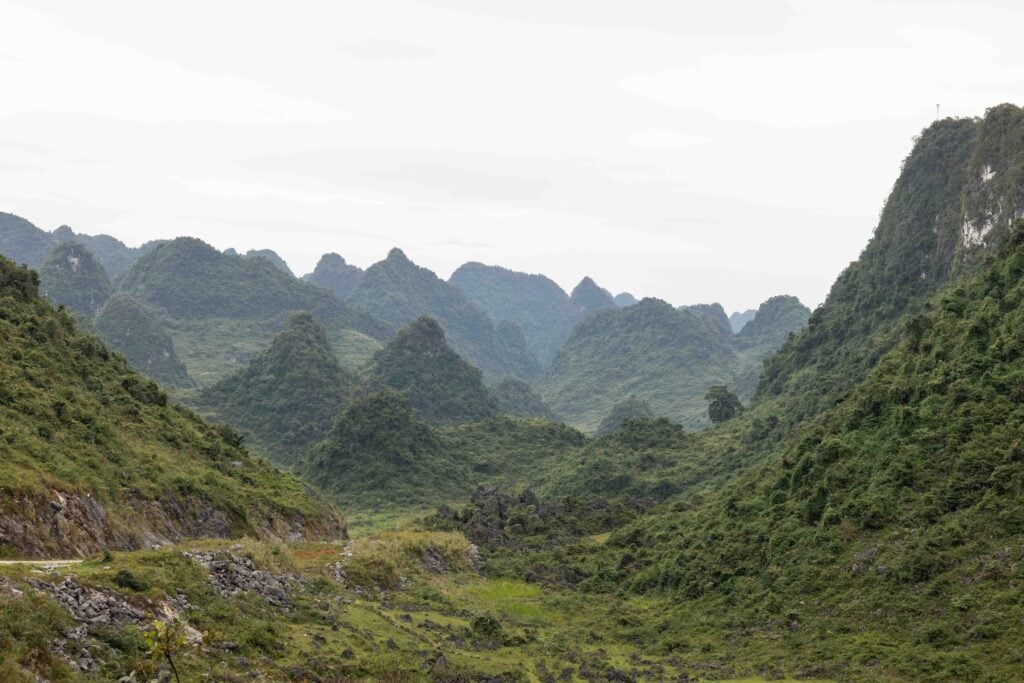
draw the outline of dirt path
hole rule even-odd
[[[82,562],[83,560],[66,560],[0,560],[0,566],[7,565],[26,565],[31,566],[54,567],[74,565]]]

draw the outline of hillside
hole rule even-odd
[[[623,292],[614,296],[613,301],[619,307],[627,307],[639,303],[639,300],[629,292]]]
[[[293,465],[307,449],[326,435],[333,421],[357,383],[355,376],[343,369],[334,356],[324,331],[307,312],[292,315],[285,327],[275,338],[268,349],[252,359],[249,365],[199,393],[196,404],[218,421],[228,422],[250,439],[253,447],[280,465]]]
[[[1024,224],[986,262],[978,275],[930,300],[902,328],[901,338],[844,400],[797,430],[776,458],[717,491],[688,511],[657,515],[613,534],[609,563],[619,562],[613,585],[686,598],[662,623],[667,640],[689,629],[693,613],[711,614],[740,593],[727,618],[712,621],[711,629],[744,629],[750,635],[728,646],[750,662],[771,654],[773,632],[791,623],[820,637],[787,639],[787,673],[814,665],[821,675],[864,678],[1011,679],[1020,667],[1014,644],[1020,637],[1020,607],[1014,586],[1024,525],[1024,467],[1017,451],[1024,410],[1016,395],[1024,364],[1016,333],[1024,323]],[[629,552],[629,565],[614,556]]]
[[[589,277],[584,277],[571,292],[570,299],[576,310],[577,319],[581,319],[599,311],[617,307],[613,297],[608,291],[600,287]]]
[[[631,394],[622,401],[618,402],[601,422],[596,431],[594,436],[603,436],[618,430],[626,420],[638,418],[653,418],[654,414],[647,402]]]
[[[270,249],[251,249],[244,254],[244,257],[250,259],[262,259],[267,261],[280,271],[294,278],[294,274],[284,260],[274,251]]]
[[[521,273],[504,268],[476,263],[466,263],[458,268],[448,281],[462,292],[468,299],[478,306],[494,321],[514,321],[521,330],[530,349],[543,366],[547,366],[570,334],[578,316],[576,307],[565,292],[553,281],[542,275]]]
[[[344,299],[348,298],[359,284],[362,278],[363,272],[361,268],[346,263],[345,259],[336,253],[327,253],[322,256],[312,273],[304,275],[302,279],[325,288]]]
[[[375,387],[356,397],[340,414],[325,439],[313,447],[306,458],[296,466],[300,474],[345,507],[357,505],[362,509],[395,505],[412,506],[447,499],[466,489],[463,467],[458,467],[432,428],[417,418],[408,399],[395,390],[387,387]]]
[[[505,378],[490,387],[490,392],[497,400],[500,411],[508,415],[519,417],[537,417],[557,422],[557,417],[530,386],[521,380],[513,378]]]
[[[718,331],[727,338],[733,335],[731,324],[721,304],[715,303],[711,304],[697,304],[678,307],[682,310],[687,310],[701,318],[710,324],[714,329]]]
[[[103,267],[110,279],[114,280],[126,271],[137,257],[152,247],[151,243],[135,249],[108,235],[92,235],[77,234],[67,226],[61,226],[52,232],[42,230],[27,220],[13,214],[0,212],[0,253],[15,262],[38,270],[52,250],[58,245],[67,242],[72,242],[83,246],[89,250]]]
[[[599,311],[579,324],[535,389],[547,404],[570,424],[584,431],[593,432],[618,402],[633,394],[648,402],[655,413],[690,426],[706,425],[706,405],[702,397],[710,385],[732,383],[737,358],[729,340],[710,324],[691,312],[677,310],[667,303],[653,299],[646,299],[634,306]]]
[[[95,319],[96,329],[107,344],[125,356],[132,367],[163,385],[171,387],[193,387],[194,383],[185,367],[176,354],[172,340],[155,315],[140,303],[122,294],[114,294],[105,304]]]
[[[755,309],[749,309],[741,312],[737,311],[729,315],[729,322],[734,334],[738,334],[746,324],[750,322],[756,314],[757,310]]]
[[[373,265],[365,271],[361,281],[349,299],[351,304],[396,326],[406,325],[424,315],[434,318],[444,329],[453,349],[483,371],[490,378],[513,376],[529,381],[540,375],[539,363],[520,338],[502,333],[482,310],[468,300],[460,290],[440,279],[431,271],[416,265],[399,249],[392,249],[386,259]]]
[[[393,333],[389,325],[353,308],[323,289],[290,277],[262,258],[251,259],[224,254],[195,238],[178,238],[160,246],[140,258],[120,282],[120,290],[148,306],[158,315],[174,341],[175,348],[194,379],[201,385],[209,385],[229,374],[268,346],[294,311],[307,310],[325,330],[333,349],[345,365],[351,367],[361,365]]]
[[[446,342],[445,332],[437,322],[424,316],[402,329],[387,346],[375,354],[371,368],[372,373],[387,385],[399,391],[407,397],[418,418],[435,425],[450,425],[481,420],[498,412],[498,403],[484,385],[482,373],[452,350]]]
[[[121,357],[110,354],[98,340],[80,333],[70,315],[56,311],[39,296],[37,275],[0,257],[0,457],[0,548],[4,553],[46,557],[79,556],[108,548],[137,548],[193,536],[295,538],[305,535],[337,535],[343,531],[338,516],[328,506],[309,497],[298,481],[273,469],[240,448],[230,431],[212,427],[187,410],[171,405],[156,385],[132,371]]]
[[[72,242],[65,242],[57,244],[39,269],[40,285],[40,293],[55,306],[65,306],[88,319],[95,316],[111,294],[112,288],[106,272],[90,251],[83,246]]]

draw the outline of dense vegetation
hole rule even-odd
[[[327,506],[311,499],[293,477],[286,476],[247,454],[230,431],[212,427],[187,410],[169,404],[167,397],[155,384],[130,370],[123,358],[110,353],[99,341],[78,331],[71,315],[55,310],[39,296],[37,275],[0,257],[0,531],[0,550],[56,555],[75,554],[105,547],[137,547],[150,540],[188,536],[267,535],[339,530],[338,518]],[[47,518],[57,512],[63,517],[59,524]]]
[[[535,391],[526,383],[515,378],[505,378],[490,387],[490,391],[497,401],[501,412],[511,416],[526,417],[538,417],[553,421],[557,420],[556,416]]]
[[[123,279],[120,290],[150,307],[156,312],[174,340],[176,350],[197,382],[208,385],[225,376],[268,346],[273,338],[284,326],[290,314],[300,310],[309,311],[326,331],[333,348],[343,363],[350,366],[365,362],[375,349],[392,334],[391,326],[349,306],[330,292],[287,275],[262,258],[252,259],[224,254],[197,239],[179,238],[162,245],[140,258]]]
[[[105,271],[89,250],[81,245],[70,242],[63,242],[56,246],[39,269],[40,283],[40,293],[56,306],[65,306],[88,319],[96,315],[111,294],[112,287]]]
[[[495,414],[498,410],[498,403],[484,385],[482,373],[452,350],[447,344],[444,331],[436,321],[424,316],[402,329],[386,347],[375,354],[372,366],[373,373],[385,383],[403,393],[420,418],[434,425],[449,425],[478,420]]]
[[[425,315],[435,319],[444,329],[453,348],[491,378],[513,376],[530,381],[540,374],[540,368],[536,359],[526,346],[521,335],[510,334],[496,327],[491,320],[458,289],[440,279],[432,272],[416,265],[399,249],[392,249],[386,259],[373,265],[365,271],[361,281],[349,299],[352,304],[397,326],[405,325]]]
[[[649,404],[642,399],[634,395],[630,395],[615,405],[605,418],[601,422],[595,433],[596,436],[603,436],[619,429],[626,420],[634,418],[653,418],[654,414]]]
[[[197,401],[199,406],[217,420],[228,422],[250,437],[252,445],[279,464],[292,465],[312,445],[324,438],[340,410],[357,383],[355,376],[342,368],[333,354],[324,331],[308,312],[293,315],[266,351],[253,358],[249,365],[201,392]]]
[[[724,336],[731,337],[733,333],[730,322],[721,304],[714,303],[712,304],[697,304],[679,307],[682,309],[690,311],[710,324],[713,329],[717,330]]]
[[[571,292],[570,299],[576,310],[578,319],[582,319],[598,311],[616,307],[614,299],[610,293],[596,284],[593,279],[588,276],[583,278]]]
[[[107,343],[125,356],[131,366],[162,384],[171,387],[190,387],[194,384],[184,365],[177,356],[171,339],[155,314],[133,299],[122,294],[114,294],[104,305],[95,320],[96,329]]]
[[[322,256],[312,273],[304,275],[302,279],[325,288],[342,298],[348,298],[359,284],[362,278],[363,270],[356,266],[347,264],[344,258],[335,253],[329,253]]]
[[[467,298],[482,309],[494,321],[513,321],[519,326],[531,350],[543,366],[547,366],[570,334],[579,316],[577,307],[556,283],[543,275],[520,273],[504,268],[476,263],[468,263],[459,267],[452,275],[449,282],[461,290]]]

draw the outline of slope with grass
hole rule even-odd
[[[240,536],[286,537],[341,533],[340,520],[331,507],[307,495],[302,484],[248,454],[230,431],[212,427],[185,409],[169,404],[166,395],[152,382],[132,371],[121,357],[110,354],[99,341],[78,331],[69,314],[57,311],[39,296],[37,275],[0,258],[0,534],[0,547],[6,553],[48,557],[73,556],[109,548],[131,548],[193,536]]]
[[[293,314],[266,351],[253,358],[249,365],[201,392],[196,404],[214,420],[227,422],[247,436],[252,446],[278,464],[293,465],[308,448],[326,435],[333,421],[357,383],[356,376],[342,368],[333,354],[325,333],[308,312]]]
[[[434,273],[413,263],[401,250],[391,249],[386,259],[368,267],[349,300],[353,305],[397,326],[405,325],[424,315],[435,319],[444,329],[453,348],[491,378],[514,376],[529,381],[539,376],[540,368],[536,359],[519,336],[502,333],[485,313],[468,299],[459,289],[437,277]]]
[[[201,385],[209,385],[230,373],[257,353],[267,348],[273,338],[284,326],[290,314],[300,310],[308,311],[325,330],[334,350],[346,366],[360,366],[392,333],[392,326],[349,306],[329,292],[284,274],[265,259],[226,255],[195,238],[179,238],[160,246],[141,258],[123,278],[119,290],[145,304],[155,311],[173,338],[176,349],[194,379]]]

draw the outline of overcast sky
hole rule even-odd
[[[676,0],[440,0],[352,2],[193,2],[0,2],[0,207],[50,230],[64,223],[83,233],[108,232],[133,245],[155,238],[193,234],[220,248],[273,248],[299,273],[308,272],[326,250],[366,267],[395,246],[444,277],[468,259],[548,275],[568,289],[587,274],[615,293],[623,290],[680,304],[719,301],[729,310],[752,307],[774,293],[793,293],[812,306],[820,303],[837,274],[864,247],[913,138],[936,114],[977,116],[1001,101],[1024,102],[1024,16],[1015,2],[680,2]]]

